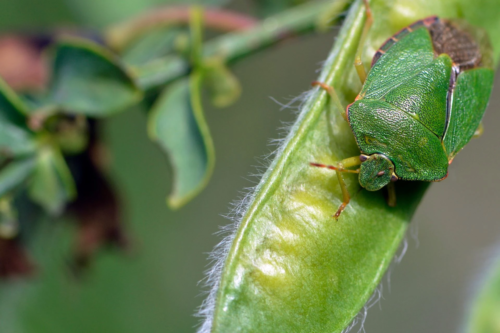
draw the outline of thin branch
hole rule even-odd
[[[111,27],[106,33],[105,37],[108,44],[115,50],[120,50],[134,39],[150,30],[162,27],[181,25],[189,25],[189,20],[190,6],[179,5],[181,6],[169,6],[152,10],[145,13],[131,20]],[[252,17],[231,11],[222,9],[212,8],[206,8],[204,11],[204,17],[205,27],[224,32],[239,31],[244,31],[257,25],[258,21]]]
[[[204,58],[217,57],[227,63],[233,62],[263,49],[269,46],[274,45],[290,37],[312,32],[316,27],[318,20],[325,11],[331,9],[332,5],[332,0],[311,2],[291,9],[262,21],[257,25],[244,31],[228,33],[204,44]],[[139,83],[143,89],[151,89],[168,83],[187,74],[189,70],[189,63],[180,56],[170,56],[163,61],[158,61],[153,65],[157,67],[137,68],[136,73]],[[353,0],[337,0],[336,4],[337,8],[336,16],[346,8]]]

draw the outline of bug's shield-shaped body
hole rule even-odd
[[[490,95],[493,81],[493,72],[488,54],[483,51],[482,43],[455,23],[432,17],[414,24],[389,39],[375,55],[371,69],[362,90],[354,102],[348,108],[348,119],[360,149],[365,155],[382,154],[394,163],[396,175],[401,179],[408,180],[435,181],[443,179],[447,176],[448,165],[473,136],[480,123]]]

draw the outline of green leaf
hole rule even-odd
[[[174,171],[174,184],[172,192],[167,201],[170,207],[175,209],[181,207],[199,193],[206,185],[212,173],[215,159],[213,144],[203,115],[200,92],[201,88],[202,43],[203,17],[203,9],[198,6],[193,6],[190,11],[191,53],[191,61],[195,69],[189,80],[181,80],[171,85],[158,100],[151,111],[148,125],[150,138],[160,144],[165,151],[169,154]]]
[[[21,128],[27,128],[26,117],[28,113],[28,109],[19,96],[0,78],[0,121],[6,121],[17,126]]]
[[[76,188],[70,171],[63,157],[59,151],[52,147],[47,146],[40,149],[37,156],[36,167],[28,190],[31,199],[43,207],[49,214],[56,215],[61,213],[67,203],[76,197]]]
[[[175,78],[182,76],[187,73],[189,66],[188,62],[178,54],[176,53],[178,46],[180,40],[189,39],[187,29],[167,27],[149,32],[137,40],[133,41],[122,54],[122,60],[130,66],[136,78],[137,85],[144,89],[149,89],[155,87],[161,86]],[[185,49],[189,46],[185,44]]]
[[[0,154],[6,156],[17,156],[29,154],[35,152],[35,146],[34,135],[28,127],[26,115],[28,114],[28,109],[16,93],[0,78]]]
[[[34,135],[29,131],[16,126],[5,121],[0,120],[0,156],[6,157],[19,156],[29,155],[34,153],[36,149],[36,143],[34,139]]]
[[[142,93],[132,78],[113,55],[104,48],[90,41],[73,39],[60,42],[56,47],[50,94],[51,99],[54,104],[72,113],[83,114],[96,117],[104,117],[119,112],[136,103],[142,98]]]
[[[212,173],[215,161],[214,149],[209,130],[203,115],[200,98],[200,75],[196,72],[191,75],[190,79],[181,79],[168,86],[151,110],[148,121],[148,130],[150,138],[161,146],[169,156],[174,172],[174,183],[172,192],[168,198],[168,205],[173,208],[179,208],[199,193],[206,185]]]
[[[469,321],[469,326],[467,332],[472,333],[496,333],[500,332],[500,260],[497,260],[492,267],[482,286],[477,297],[472,306]]]
[[[241,85],[236,77],[227,67],[222,60],[217,58],[205,63],[203,71],[204,76],[203,77],[204,83],[209,91],[211,100],[214,106],[219,107],[225,107],[230,105],[236,101],[241,95]]]
[[[399,181],[396,186],[397,206],[392,208],[386,204],[385,191],[369,192],[360,188],[356,174],[345,178],[352,200],[337,222],[332,217],[343,200],[338,181],[333,172],[308,166],[310,162],[333,164],[345,158],[360,154],[350,129],[335,106],[328,105],[327,93],[316,88],[308,97],[296,122],[245,208],[225,260],[215,294],[214,305],[204,310],[209,316],[202,332],[220,333],[233,332],[317,332],[340,333],[345,329],[366,303],[379,283],[400,244],[411,218],[429,183]],[[362,87],[353,67],[354,57],[365,20],[365,11],[362,2],[358,0],[352,7],[333,49],[318,80],[334,87],[344,105],[351,104]],[[429,15],[438,14],[444,17],[458,17],[457,1],[442,2],[422,0],[377,1],[371,1],[375,21],[367,42],[363,47],[365,65],[369,66],[374,53],[386,39],[406,25]],[[404,11],[405,6],[418,7],[418,11]],[[485,10],[495,10],[493,6]]]
[[[132,42],[123,52],[121,58],[127,64],[133,66],[142,66],[156,60],[156,59],[164,57],[175,51],[178,37],[187,33],[186,29],[168,27],[151,31]]]
[[[35,158],[31,157],[32,158],[28,158],[12,161],[0,171],[0,197],[2,197],[17,187],[29,177],[33,171],[35,166]]]
[[[137,84],[144,89],[150,89],[160,87],[173,80],[186,75],[190,67],[188,61],[177,55],[168,55],[164,57],[156,59],[141,67],[135,68],[135,73],[137,76]]]

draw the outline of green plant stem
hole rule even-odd
[[[190,21],[191,43],[191,61],[195,69],[201,66],[202,58],[203,31],[203,8],[199,6],[192,6],[190,14]]]
[[[130,20],[108,28],[105,34],[105,38],[109,46],[116,50],[121,50],[138,36],[151,30],[169,26],[186,25],[190,20],[190,6],[181,5],[179,6],[167,6],[163,8],[152,10]],[[251,28],[259,22],[254,18],[227,10],[216,8],[205,8],[203,18],[205,22],[205,27],[225,32],[232,31],[242,31]]]
[[[250,54],[263,49],[268,46],[273,45],[287,38],[309,32],[314,31],[318,18],[326,9],[331,7],[332,1],[322,1],[309,3],[289,9],[281,14],[263,20],[258,26],[243,32],[227,34],[211,42],[206,44],[206,56],[223,56],[229,63]],[[337,0],[338,8],[337,12],[331,14],[336,17],[353,0]]]
[[[254,27],[241,32],[229,33],[205,43],[203,55],[205,59],[217,56],[227,63],[234,62],[269,46],[274,45],[290,37],[314,31],[319,16],[327,10],[332,10],[332,1],[319,1],[305,4],[288,10],[278,15],[266,19]],[[189,62],[180,56],[171,55],[146,68],[137,68],[136,75],[140,86],[145,90],[152,89],[165,85],[179,78],[188,74],[190,67]],[[336,5],[338,15],[353,0],[337,0]]]

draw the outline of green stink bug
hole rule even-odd
[[[491,49],[487,36],[483,31],[459,21],[444,20],[434,16],[415,22],[388,39],[373,56],[370,72],[366,75],[361,59],[361,47],[373,21],[369,7],[366,1],[367,19],[356,57],[355,66],[363,86],[355,101],[341,110],[346,110],[344,117],[349,123],[362,155],[344,159],[334,166],[315,163],[310,165],[335,170],[343,193],[343,202],[333,217],[338,218],[349,202],[350,198],[342,174],[344,172],[359,173],[359,184],[368,191],[376,191],[388,185],[389,195],[388,202],[392,207],[396,202],[393,182],[397,180],[438,181],[447,178],[449,166],[458,152],[476,135],[482,131],[481,120],[487,105],[493,84],[493,75]],[[315,82],[329,92],[333,101],[340,105],[340,101],[332,87]],[[357,170],[347,169],[358,166]]]

